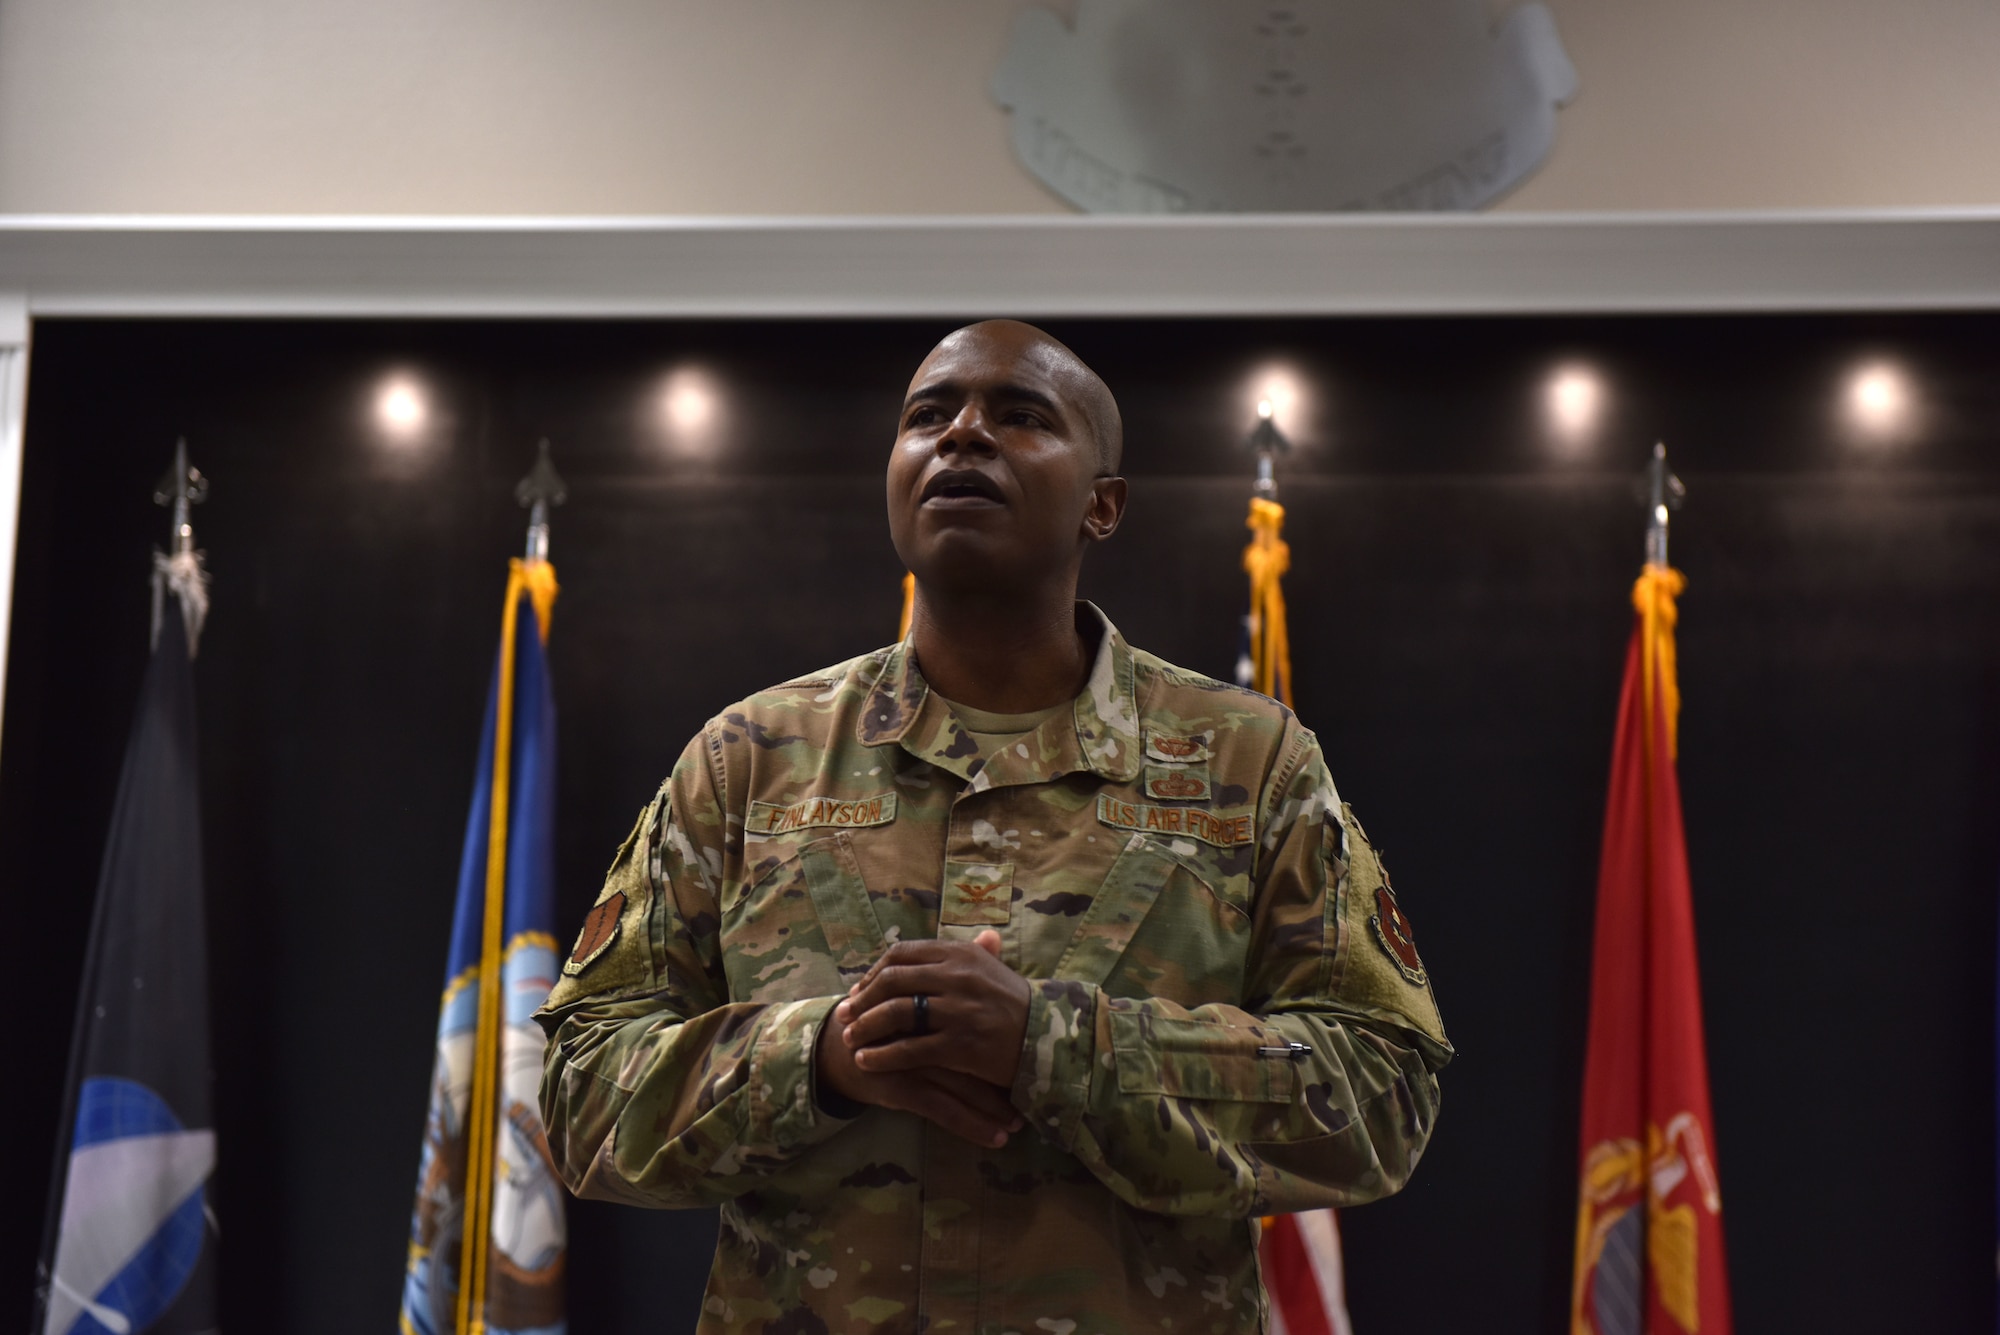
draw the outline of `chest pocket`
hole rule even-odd
[[[1241,1005],[1250,929],[1248,914],[1215,893],[1197,862],[1142,834],[1133,833],[1081,921],[1053,976],[1097,984],[1111,1000],[1113,1061],[1121,1090],[1181,1097],[1282,1102],[1294,1097],[1297,1077],[1290,1062],[1261,1055],[1259,1048],[1278,1042],[1258,1026],[1165,1016],[1125,1007],[1130,1000],[1160,998],[1192,1008],[1215,1001]]]
[[[765,1003],[838,995],[862,975],[887,945],[854,855],[850,835],[844,832],[802,843],[763,871],[723,910],[722,939],[725,971],[732,1001]]]
[[[1093,983],[1118,996],[1168,998],[1191,1006],[1212,1000],[1234,1000],[1246,945],[1248,917],[1220,900],[1196,864],[1157,839],[1134,832],[1118,855],[1049,976]],[[1217,996],[1209,979],[1219,968],[1226,975],[1225,996]]]

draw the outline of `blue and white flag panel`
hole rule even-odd
[[[38,1277],[39,1335],[194,1335],[216,1329],[214,1221],[207,1188],[216,1163],[207,1009],[206,946],[190,641],[181,615],[163,616],[125,756],[101,868],[76,1022],[50,1215]]]
[[[500,668],[496,661],[462,854],[454,921],[440,1010],[432,1087],[421,1156],[400,1325],[405,1335],[447,1335],[458,1330],[472,1090],[475,1076],[499,1067],[484,1328],[491,1335],[559,1335],[564,1329],[563,1276],[566,1253],[564,1190],[553,1172],[537,1102],[545,1038],[531,1016],[551,990],[561,962],[554,926],[555,713],[543,645],[529,596],[517,599],[503,931],[500,1051],[481,1060],[476,1043]]]

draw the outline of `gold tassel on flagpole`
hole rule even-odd
[[[1660,696],[1669,759],[1677,759],[1677,725],[1681,702],[1677,676],[1675,629],[1677,622],[1677,596],[1685,589],[1685,575],[1667,565],[1647,564],[1633,587],[1632,602],[1642,621],[1644,638],[1643,689],[1648,708],[1647,718],[1653,717],[1653,701]],[[1646,739],[1651,745],[1650,729]]]
[[[899,640],[908,639],[913,616],[916,586],[914,574],[907,571],[902,581],[903,597],[899,628]]]
[[[1252,497],[1246,525],[1254,536],[1244,553],[1243,565],[1250,578],[1250,612],[1249,635],[1253,688],[1289,706],[1293,705],[1287,617],[1281,579],[1289,568],[1289,546],[1281,538],[1284,510],[1281,504],[1261,497]]]

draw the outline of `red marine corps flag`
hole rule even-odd
[[[1675,765],[1678,705],[1674,639],[1676,602],[1685,578],[1665,564],[1664,455],[1656,451],[1653,557],[1633,588],[1636,622],[1628,654],[1614,750],[1601,861],[1581,1126],[1581,1173],[1572,1306],[1572,1335],[1730,1335],[1731,1324],[1689,878]]]

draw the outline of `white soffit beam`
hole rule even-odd
[[[795,317],[902,316],[1239,316],[1559,314],[2000,308],[2000,210],[1823,214],[1524,215],[872,218],[826,219],[0,216],[0,292],[24,293],[32,315],[151,316]]]

